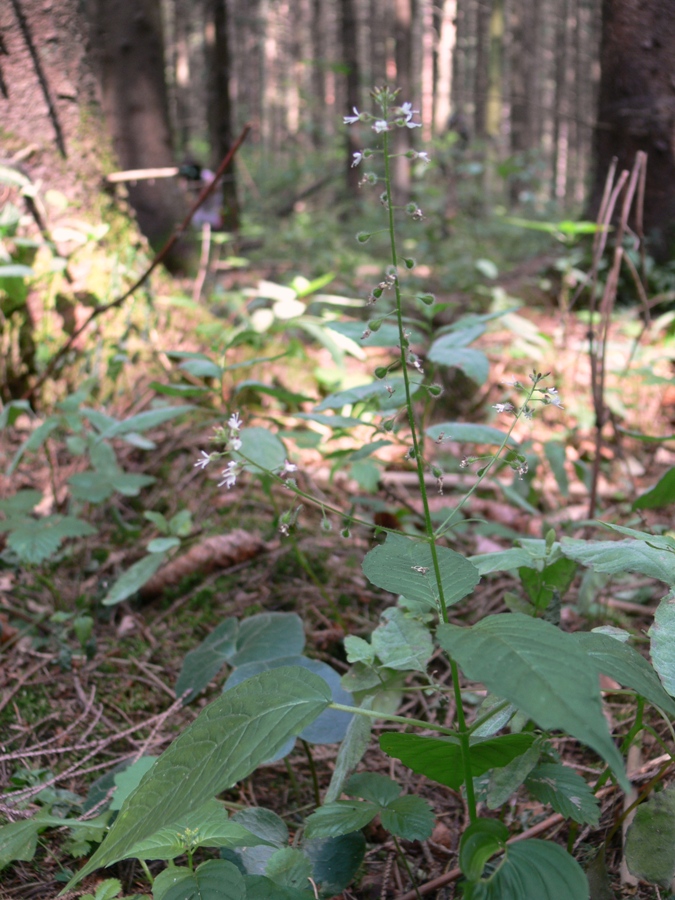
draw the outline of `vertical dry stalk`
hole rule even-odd
[[[628,220],[637,192],[638,196],[635,215],[641,245],[643,215],[640,204],[644,195],[644,175],[646,171],[647,155],[640,150],[636,157],[630,176],[627,170],[622,171],[615,186],[609,191],[614,172],[614,167],[610,170],[597,223],[603,227],[596,237],[592,274],[592,287],[590,308],[591,320],[589,327],[589,353],[591,369],[591,387],[595,418],[595,446],[589,503],[589,518],[593,518],[596,512],[599,471],[603,438],[602,431],[608,419],[608,411],[604,400],[606,377],[606,349],[612,313],[615,305],[619,277],[622,261],[626,260],[623,245],[624,236],[628,230]],[[613,260],[597,311],[595,302],[598,266],[606,245],[608,227],[611,220],[614,208],[622,191],[624,195],[618,224],[616,229]],[[637,275],[634,266],[629,266],[629,271]],[[609,196],[606,208],[602,207],[607,196]],[[600,320],[595,321],[596,310]]]

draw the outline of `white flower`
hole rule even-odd
[[[420,111],[413,110],[411,102],[406,102],[401,105],[400,110],[403,116],[404,116],[409,120],[413,115],[418,113]]]
[[[239,416],[238,412],[233,413],[228,420],[228,427],[234,431],[239,431],[243,423]]]
[[[374,131],[378,134],[389,130],[389,126],[386,120],[380,119],[381,120],[376,120],[372,127]]]
[[[353,160],[350,167],[354,167],[358,166],[364,157],[364,154],[361,152],[353,152]]]
[[[200,451],[200,458],[193,466],[204,470],[211,460],[211,456],[203,451]]]
[[[280,473],[280,477],[284,477],[289,474],[293,472],[297,471],[297,465],[291,463],[287,460],[285,460],[284,465]]]
[[[416,152],[415,157],[416,159],[420,160],[425,163],[430,163],[430,159],[427,152],[421,151],[423,152]]]
[[[232,437],[229,443],[230,449],[233,451],[237,451],[242,447],[242,442],[240,438],[235,436],[236,437]]]
[[[492,406],[498,413],[511,412],[514,408],[511,403],[499,403]]]
[[[223,479],[218,484],[218,488],[224,485],[229,489],[235,486],[238,472],[238,463],[232,460],[222,472]]]
[[[350,125],[355,123],[359,121],[361,115],[355,106],[353,108],[354,116],[346,116],[342,119],[345,125]]]

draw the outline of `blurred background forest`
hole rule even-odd
[[[386,83],[397,87],[420,113],[423,129],[402,135],[419,149],[433,142],[442,237],[462,210],[474,215],[506,207],[529,216],[595,215],[612,157],[619,156],[619,169],[632,167],[637,149],[649,153],[644,215],[655,256],[668,259],[675,215],[675,180],[673,56],[675,17],[669,0],[441,0],[204,0],[195,4],[179,0],[59,0],[8,0],[0,11],[1,152],[37,180],[57,171],[76,197],[101,187],[101,172],[171,166],[193,160],[214,170],[245,122],[253,126],[245,148],[223,182],[223,226],[236,229],[241,215],[257,208],[281,218],[311,201],[338,203],[358,191],[359,171],[349,165],[361,137],[342,128],[342,116],[369,106],[369,88]],[[174,180],[130,183],[128,195],[142,229],[155,246],[161,243],[184,211],[185,199]],[[409,167],[402,164],[396,174],[399,197],[411,191]]]

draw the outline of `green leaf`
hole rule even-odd
[[[196,406],[189,404],[180,406],[160,407],[133,416],[125,420],[116,422],[105,430],[101,436],[107,438],[123,435],[134,432],[140,433],[163,424],[172,419],[194,410]]]
[[[30,513],[40,502],[43,496],[40,491],[28,489],[23,489],[14,494],[0,501],[0,510],[11,516]]]
[[[556,480],[559,489],[563,497],[567,497],[569,493],[569,482],[565,468],[566,452],[565,445],[560,441],[550,440],[544,443],[544,452]]]
[[[60,427],[60,421],[58,417],[52,416],[47,419],[31,432],[31,434],[28,438],[21,446],[16,453],[6,473],[8,477],[12,475],[26,451],[35,451],[41,448],[53,431]]]
[[[38,832],[46,826],[36,818],[22,820],[7,824],[0,827],[0,870],[14,861],[30,861],[36,853]]]
[[[111,878],[102,882],[97,886],[96,893],[91,900],[114,900],[122,890],[122,885],[119,879]],[[92,895],[84,895],[82,900],[86,900],[87,896],[92,897]]]
[[[580,866],[563,848],[553,842],[530,839],[507,845],[504,857],[497,869],[491,876],[483,881],[469,883],[464,890],[466,900],[589,900],[589,890],[587,878]]]
[[[503,767],[492,769],[489,775],[486,798],[488,809],[499,809],[523,783],[528,775],[537,764],[541,754],[541,741],[535,741],[530,748]]]
[[[420,797],[412,795],[407,795],[396,799],[381,810],[380,819],[383,827],[391,833],[406,840],[427,840],[432,835],[434,824],[434,813],[427,801]]]
[[[251,831],[263,844],[254,845],[236,849],[232,851],[223,850],[222,855],[235,861],[248,873],[254,875],[264,875],[268,861],[277,849],[287,846],[289,839],[288,829],[282,819],[269,809],[255,807],[242,810],[232,816],[231,821],[236,822]]]
[[[86,865],[69,883],[68,889],[95,869],[122,859],[136,843],[149,837],[166,823],[190,812],[249,774],[261,763],[275,753],[292,736],[297,734],[320,714],[330,702],[330,692],[324,681],[303,669],[281,668],[257,676],[225,693],[202,711],[196,720],[165,751],[122,808],[106,839]]]
[[[231,659],[232,666],[239,666],[245,663],[268,660],[302,653],[305,643],[304,629],[301,618],[295,613],[270,612],[255,615],[241,621],[236,641],[236,650]]]
[[[675,607],[674,598],[672,593],[662,599],[655,613],[653,623],[648,632],[651,640],[650,651],[653,665],[665,689],[671,696],[675,696]]]
[[[243,877],[235,865],[224,860],[209,860],[199,866],[194,873],[189,872],[161,895],[161,900],[246,900],[246,889]]]
[[[8,520],[0,524],[0,531],[12,529],[7,538],[7,544],[19,557],[22,562],[36,565],[43,562],[56,552],[66,538],[91,536],[97,533],[95,528],[83,520],[69,516],[51,515],[42,519],[26,518]]]
[[[207,638],[197,647],[186,654],[175,689],[177,697],[181,696],[189,688],[191,692],[184,700],[185,704],[189,703],[197,694],[203,690],[218,673],[226,662],[233,654],[236,648],[236,639],[239,627],[236,618],[228,618],[221,622]]]
[[[391,396],[398,404],[405,395],[403,378],[398,377],[388,379],[386,383],[378,380],[371,383],[331,394],[314,408],[314,412],[321,412],[332,409],[341,409],[345,406],[375,400],[381,409],[391,408],[390,396],[387,385],[395,391]]]
[[[302,850],[287,847],[278,850],[272,855],[268,862],[265,873],[272,881],[281,886],[290,888],[294,890],[301,890],[310,886],[308,880],[312,873],[312,863]]]
[[[372,645],[365,640],[356,636],[349,635],[344,638],[344,645],[347,659],[350,663],[363,662],[369,665],[373,663],[375,659],[375,651]]]
[[[242,442],[242,446],[237,453],[231,454],[236,458],[243,458],[249,461],[245,463],[247,469],[254,471],[272,471],[282,468],[287,457],[287,452],[283,444],[278,437],[266,428],[258,427],[241,429],[239,436]]]
[[[359,346],[378,347],[398,347],[400,340],[398,327],[395,323],[383,322],[380,328],[364,338],[362,337],[367,328],[367,323],[363,321],[351,321],[344,320],[330,322],[327,327],[331,330],[351,339]],[[419,330],[412,328],[409,341],[416,344],[422,343],[424,338]]]
[[[331,780],[324,799],[326,803],[335,801],[343,791],[344,785],[349,775],[356,767],[363,757],[368,746],[372,728],[372,721],[369,716],[359,715],[354,715],[348,726],[346,734],[339,748]],[[371,709],[373,697],[368,697],[362,704],[362,708]]]
[[[234,393],[238,393],[247,389],[254,392],[271,396],[280,402],[288,406],[296,407],[301,404],[307,402],[314,402],[315,398],[294,392],[278,385],[269,385],[259,381],[253,380],[247,380],[237,383]]]
[[[675,701],[667,694],[653,669],[637,650],[622,641],[598,632],[575,632],[573,636],[597,666],[599,672],[612,678],[623,686],[631,688],[648,701],[666,712],[671,718],[675,718]],[[672,647],[675,633],[667,641],[668,650]],[[652,631],[659,626],[653,625]],[[675,687],[675,677],[673,683]]]
[[[530,773],[525,781],[525,787],[541,802],[547,804],[566,818],[582,824],[597,826],[600,818],[600,805],[585,780],[569,767],[556,763],[541,763]]]
[[[349,884],[354,877],[364,858],[366,846],[365,838],[361,832],[354,832],[333,838],[306,840],[302,843],[302,848],[312,862],[314,880],[320,884],[322,896],[332,897],[342,892]]]
[[[499,571],[510,571],[533,566],[533,557],[525,548],[513,547],[506,550],[476,555],[469,558],[476,567],[481,576]]]
[[[444,624],[438,627],[437,637],[441,645],[459,665],[469,679],[484,683],[489,690],[511,701],[544,729],[562,729],[594,749],[610,765],[622,787],[627,790],[629,785],[626,777],[622,758],[611,737],[603,714],[596,667],[571,635],[563,633],[549,623],[516,613],[490,616],[468,629]]]
[[[603,541],[593,542],[580,539],[563,538],[561,542],[562,549],[565,556],[597,571],[612,574],[618,574],[628,572],[637,572],[675,586],[675,553],[654,547],[641,540]]]
[[[345,785],[344,792],[351,797],[356,797],[370,801],[381,806],[386,806],[399,797],[401,789],[397,783],[388,777],[377,773],[361,773],[352,776]]]
[[[489,377],[489,361],[483,352],[471,348],[446,346],[446,340],[452,335],[445,335],[433,343],[428,354],[428,359],[440,365],[457,368],[478,385],[483,385]]]
[[[185,815],[179,820],[171,825],[161,828],[150,837],[135,844],[126,854],[125,858],[135,858],[147,860],[168,860],[173,859],[185,853],[187,849],[194,849],[198,847],[224,847],[228,848],[259,845],[266,842],[238,823],[230,820],[224,807],[215,800],[210,800],[201,807]]]
[[[669,886],[675,874],[675,787],[671,786],[658,793],[653,793],[647,801],[638,806],[626,836],[625,849],[626,862],[631,873],[643,880],[659,884],[665,888]]]
[[[197,358],[184,361],[180,364],[179,368],[196,377],[211,378],[220,379],[224,371],[222,367],[210,359],[195,359]]]
[[[633,509],[652,509],[663,508],[675,502],[675,467],[673,467],[663,476],[653,488],[638,497],[634,502],[632,506]]]
[[[461,748],[457,738],[436,738],[404,733],[388,732],[380,735],[380,747],[388,755],[398,759],[415,772],[457,791],[464,782]],[[470,757],[472,777],[476,777],[493,768],[506,765],[526,751],[534,742],[534,735],[524,733],[505,735],[484,739],[472,740]]]
[[[164,553],[176,547],[180,546],[180,540],[175,537],[163,537],[151,540],[147,545],[147,549],[149,553]]]
[[[369,801],[349,800],[340,800],[335,802],[325,804],[307,818],[305,824],[305,833],[308,839],[333,837],[361,830],[380,812],[380,806]]]
[[[31,414],[32,412],[30,404],[27,400],[12,400],[4,405],[0,414],[0,430],[9,426],[13,426],[20,415],[24,413]]]
[[[396,594],[402,594],[408,599],[422,602],[435,609],[437,605],[438,591],[434,575],[430,546],[396,534],[389,533],[384,544],[377,547],[366,555],[362,568],[369,580],[377,586]],[[442,546],[437,546],[437,554],[446,604],[450,606],[469,594],[478,582],[480,577],[475,566],[458,553]]]
[[[116,788],[109,805],[110,810],[120,810],[125,800],[138,786],[145,775],[152,767],[158,757],[152,756],[143,756],[132,764],[127,766],[121,771],[114,775],[114,784]]]
[[[445,422],[429,427],[426,431],[427,436],[434,441],[440,440],[443,442],[450,441],[464,443],[472,443],[492,445],[501,445],[506,437],[506,433],[494,427],[469,423]],[[506,445],[517,447],[517,442],[510,436]]]
[[[173,516],[168,524],[169,530],[171,534],[181,538],[189,536],[193,527],[192,517],[189,509],[182,509]]]
[[[478,818],[467,827],[462,835],[460,843],[459,861],[462,872],[470,881],[477,881],[482,875],[486,864],[491,857],[505,848],[508,837],[508,828],[501,822],[496,820]]]
[[[110,606],[115,605],[127,599],[134,594],[151,578],[164,562],[166,556],[162,553],[150,553],[131,566],[112,586],[103,600],[103,605]]]
[[[164,515],[153,511],[144,511],[143,515],[145,519],[153,523],[160,532],[165,535],[169,533],[169,525]]]
[[[392,607],[383,611],[380,617],[381,624],[372,632],[372,647],[383,665],[395,670],[425,672],[434,648],[432,639],[428,629],[418,621],[409,617],[398,607]]]
[[[236,668],[225,683],[224,690],[228,690],[232,687],[261,672],[287,666],[300,666],[324,680],[330,688],[332,702],[347,705],[353,705],[353,697],[342,688],[339,674],[329,666],[321,661],[301,656],[291,656],[250,662]],[[315,744],[338,743],[344,738],[351,718],[351,714],[340,710],[328,709],[322,712],[312,723],[302,730],[299,736],[302,740]],[[292,739],[289,745],[276,758],[281,758],[291,751],[293,743]]]

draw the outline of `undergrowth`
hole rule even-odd
[[[202,897],[206,900],[304,900],[365,892],[368,845],[384,829],[389,859],[417,896],[457,882],[463,897],[502,900],[579,900],[590,895],[589,874],[610,889],[605,857],[636,806],[622,851],[633,875],[666,890],[675,872],[674,794],[666,779],[673,760],[675,543],[665,523],[641,518],[675,501],[675,469],[623,508],[629,524],[589,522],[572,538],[539,509],[534,473],[546,467],[561,496],[570,496],[570,466],[563,440],[531,438],[531,420],[564,421],[568,401],[545,364],[500,382],[487,424],[447,417],[460,376],[484,402],[490,393],[490,362],[479,342],[503,322],[515,333],[525,322],[508,296],[485,289],[486,307],[463,315],[425,287],[420,253],[437,244],[419,193],[394,203],[392,139],[399,129],[419,128],[411,105],[386,88],[374,92],[375,113],[354,111],[344,122],[374,133],[376,144],[358,153],[363,195],[377,212],[364,215],[355,243],[375,274],[364,301],[325,292],[333,277],[322,267],[283,285],[265,280],[245,294],[245,308],[201,323],[199,335],[211,349],[162,349],[163,376],[143,384],[154,404],[115,413],[97,403],[101,370],[119,377],[135,327],[130,320],[113,353],[38,420],[27,399],[8,395],[0,416],[12,478],[44,459],[44,490],[34,490],[25,479],[0,502],[4,573],[31,573],[52,600],[40,610],[42,634],[29,634],[31,653],[48,649],[63,673],[96,665],[99,678],[115,675],[117,690],[114,730],[102,735],[100,715],[76,748],[97,758],[144,727],[152,735],[173,716],[184,728],[159,757],[147,752],[151,736],[108,761],[84,797],[60,785],[57,748],[94,709],[77,681],[85,711],[60,734],[37,738],[34,755],[52,757],[51,769],[31,767],[32,749],[3,749],[2,763],[12,769],[1,802],[0,865],[31,863],[46,835],[58,829],[71,862],[59,874],[66,892],[99,869],[136,859],[156,900]],[[620,583],[630,572],[666,586],[647,637],[626,620],[605,616],[597,600],[611,577]],[[7,263],[0,271],[8,318],[19,316],[4,335],[19,348],[29,269],[17,217],[11,209],[1,231]],[[147,639],[162,654],[157,634],[137,625],[145,602],[164,596],[160,616],[193,633],[161,636],[181,660],[174,686],[168,689],[142,651]],[[440,845],[433,801],[443,794],[455,800],[458,835],[449,839],[449,872],[427,884],[415,847]],[[183,464],[182,490],[168,491],[157,430],[187,428],[194,441],[216,422],[210,439]],[[73,538],[95,543],[103,534],[112,544],[82,557],[86,580],[72,609],[60,609],[59,567],[68,567]],[[476,525],[473,505],[488,493],[540,530]],[[638,746],[649,753],[648,780],[634,802],[626,763]],[[224,534],[217,505],[201,488],[215,467],[224,519],[240,526]],[[117,611],[117,643],[101,659],[97,631]],[[600,472],[577,454],[575,474],[597,498]],[[550,814],[533,825],[512,810],[525,798]],[[594,395],[598,453],[602,450],[606,384]],[[151,714],[140,726],[131,717],[147,705],[142,683],[160,690]],[[502,578],[493,605],[478,602],[481,579]],[[124,886],[114,877],[95,886],[95,900],[118,897]],[[273,809],[256,801],[256,782],[268,772],[263,793],[285,798]],[[603,227],[553,223],[556,234],[603,233]],[[494,281],[499,265],[481,256],[468,267]],[[249,563],[264,553],[277,554],[273,578]],[[28,715],[45,718],[46,706],[38,691],[23,706]],[[609,327],[605,321],[592,357],[604,366]],[[417,176],[430,162],[422,150],[405,153]],[[205,692],[227,670],[221,697],[204,704]],[[466,554],[467,536],[484,538],[482,553]],[[374,770],[383,753],[398,778]],[[112,537],[135,551],[116,560]],[[308,342],[319,346],[322,364],[313,368]],[[540,836],[564,825],[566,842]],[[271,589],[280,593],[273,611],[264,604]],[[189,580],[211,569],[211,583]],[[582,612],[599,624],[584,631]],[[386,603],[372,623],[373,602]],[[187,487],[198,499],[182,501]]]

